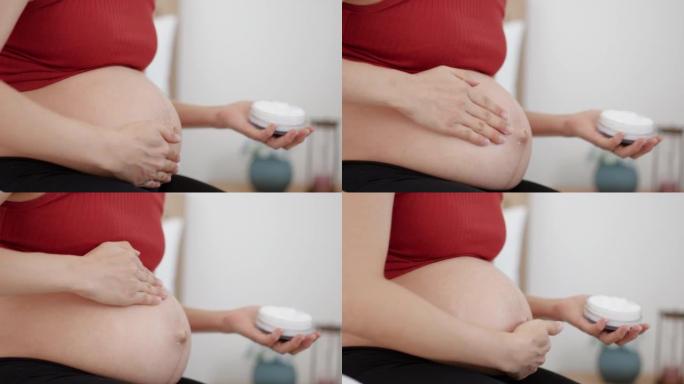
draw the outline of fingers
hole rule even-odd
[[[319,332],[314,334],[306,335],[304,338],[303,342],[301,343],[299,347],[290,352],[290,354],[295,355],[311,347],[311,346],[320,336]]]
[[[162,184],[157,181],[153,180],[147,180],[142,186],[143,188],[148,189],[156,189],[160,187],[161,185]]]
[[[473,131],[478,134],[488,139],[489,141],[499,145],[505,143],[505,138],[494,128],[493,128],[484,121],[470,114],[466,114],[464,120],[461,124],[469,127]]]
[[[304,142],[314,131],[314,127],[308,127],[299,131],[295,140],[290,144],[282,148],[289,150]]]
[[[298,131],[294,130],[290,130],[285,134],[279,137],[275,136],[268,139],[265,144],[274,149],[280,149],[292,144],[296,139],[298,135]]]
[[[490,98],[478,92],[469,91],[468,95],[471,101],[477,105],[496,115],[505,119],[509,119],[508,118],[507,112]]]
[[[145,305],[159,305],[162,301],[162,299],[158,296],[154,295],[144,292],[137,292],[134,297],[134,304]]]
[[[182,139],[182,138],[178,130],[173,127],[169,127],[161,130],[161,134],[165,141],[166,141],[170,144],[176,144],[181,143]]]
[[[457,124],[453,129],[453,135],[465,141],[469,142],[478,146],[486,146],[492,142],[485,137],[475,132],[471,128],[461,124]]]
[[[555,321],[545,321],[546,328],[548,335],[553,336],[559,334],[563,329],[563,325],[561,322]]]
[[[598,147],[607,151],[613,152],[620,147],[622,142],[624,139],[624,134],[619,133],[609,138],[603,135],[597,131],[592,131],[593,139],[589,141],[592,141]]]
[[[635,325],[637,326],[631,326],[625,337],[617,342],[617,346],[618,345],[622,346],[632,341],[637,338],[640,334],[642,330],[641,326],[639,325]]]
[[[624,338],[627,334],[629,330],[629,326],[621,326],[616,330],[610,333],[603,333],[598,337],[604,344],[609,345],[615,343],[620,340]]]
[[[511,133],[508,120],[501,117],[480,106],[473,103],[469,103],[466,108],[466,111],[471,115],[482,121],[494,129],[503,134],[508,135]]]
[[[640,139],[629,145],[623,146],[619,146],[612,151],[617,155],[622,158],[626,158],[631,157],[635,155],[640,152],[645,145],[647,140]]]
[[[299,348],[305,340],[306,336],[302,335],[298,335],[287,341],[278,343],[270,347],[275,351],[282,354],[291,353]]]
[[[649,153],[660,143],[662,139],[658,137],[657,138],[653,138],[649,139],[639,152],[631,156],[635,160]]]

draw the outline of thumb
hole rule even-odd
[[[561,322],[555,321],[546,321],[546,328],[548,335],[553,336],[554,336],[560,333],[563,329],[563,325]]]

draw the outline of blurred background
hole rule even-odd
[[[684,0],[508,0],[508,19],[506,28],[509,42],[508,61],[497,77],[518,99],[526,110],[550,113],[570,113],[588,109],[613,109],[630,110],[650,117],[658,123],[666,139],[655,153],[636,161],[619,162],[614,158],[600,158],[597,152],[592,154],[591,145],[578,139],[552,138],[535,139],[532,158],[526,178],[565,191],[594,191],[600,184],[603,190],[638,190],[642,191],[681,190],[684,186],[682,178],[684,174],[682,129],[684,121],[684,25],[681,18],[684,13]],[[600,164],[602,172],[597,184],[596,177]]]
[[[325,191],[340,190],[339,126],[341,111],[341,9],[339,0],[157,0],[157,26],[159,45],[157,56],[147,72],[148,76],[173,98],[186,102],[211,105],[220,105],[242,100],[277,100],[300,106],[307,111],[317,132],[304,144],[291,151],[272,151],[253,145],[243,136],[230,131],[192,130],[185,132],[181,172],[231,191],[310,191]]]
[[[292,307],[311,314],[322,336],[310,349],[295,356],[280,356],[254,344],[241,336],[218,334],[193,334],[192,350],[185,376],[207,383],[218,384],[329,384],[340,382],[341,362],[339,336],[341,320],[341,231],[340,194],[240,194],[219,195],[199,194],[167,194],[164,224],[166,247],[162,263],[155,272],[184,305],[197,308],[222,310],[253,305],[272,305]]]
[[[684,195],[624,194],[579,194],[556,195],[532,194],[507,194],[504,200],[507,234],[506,245],[494,264],[518,283],[525,293],[543,297],[558,298],[581,294],[599,294],[624,297],[641,305],[645,322],[651,325],[650,330],[625,348],[606,349],[597,340],[569,326],[552,340],[553,345],[544,367],[567,375],[584,384],[611,382],[655,384],[657,379],[669,378],[658,383],[677,384],[684,380],[684,256],[684,214]],[[638,375],[638,381],[629,380],[630,375]]]

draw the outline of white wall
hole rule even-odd
[[[533,195],[530,202],[531,215],[528,236],[528,287],[530,293],[547,297],[561,297],[577,294],[604,294],[622,296],[641,303],[646,321],[655,326],[659,309],[684,307],[684,195],[622,194],[564,194],[563,196]],[[591,371],[595,369],[599,350],[598,345],[591,342],[593,338],[567,326],[561,334],[553,339],[553,346],[545,366],[550,369],[562,371]],[[656,332],[651,328],[636,345],[644,361],[646,371],[653,370]]]
[[[341,281],[340,194],[233,194],[221,196],[197,194],[188,196],[186,211],[186,226],[184,250],[184,266],[181,272],[181,299],[185,305],[202,308],[225,309],[249,305],[269,304],[291,306],[311,313],[317,323],[341,324]],[[253,361],[245,357],[245,352],[251,343],[242,337],[213,334],[199,334],[193,336],[192,352],[186,376],[214,384],[237,384],[250,382]],[[308,383],[310,355],[308,351],[296,356],[295,361],[301,383]]]
[[[340,118],[341,114],[341,8],[339,0],[180,0],[180,19],[177,90],[179,99],[202,104],[220,104],[241,100],[272,99],[282,100],[304,107],[311,116]],[[204,180],[246,181],[247,158],[239,152],[245,139],[237,133],[212,131],[208,132],[188,132],[184,138],[184,157],[181,168],[182,172]],[[306,149],[302,146],[292,152],[295,163],[295,180],[303,182]]]
[[[528,27],[523,105],[530,110],[553,113],[566,113],[587,109],[604,108],[633,110],[652,117],[659,122],[684,124],[684,25],[680,16],[684,14],[684,0],[528,0]],[[587,160],[590,145],[577,140],[554,138],[535,140],[532,161],[526,177],[549,185],[582,188],[590,186],[593,179],[594,163]],[[638,161],[643,188],[650,187],[651,156]]]

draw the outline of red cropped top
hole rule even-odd
[[[384,0],[379,3],[367,6],[343,4],[343,56],[347,59],[395,69],[410,73],[420,72],[444,65],[456,68],[473,70],[492,76],[501,68],[506,55],[506,42],[503,28],[506,0]]]
[[[136,249],[141,252],[141,261],[148,269],[153,270],[159,265],[164,251],[164,239],[161,223],[163,211],[164,195],[148,193],[49,193],[29,202],[6,202],[0,205],[0,247],[23,252],[39,252],[55,254],[84,255],[102,243],[112,241],[128,241]]]
[[[153,21],[155,6],[154,0],[34,0],[27,5],[0,54],[0,79],[21,92],[40,88],[86,71],[109,66],[124,66],[139,70],[145,69],[153,59],[157,46],[156,32]]]
[[[499,254],[505,241],[506,231],[501,205],[502,195],[498,193],[402,193],[395,195],[388,253],[385,266],[385,276],[391,279],[429,264],[456,257],[469,256],[491,261]]]

